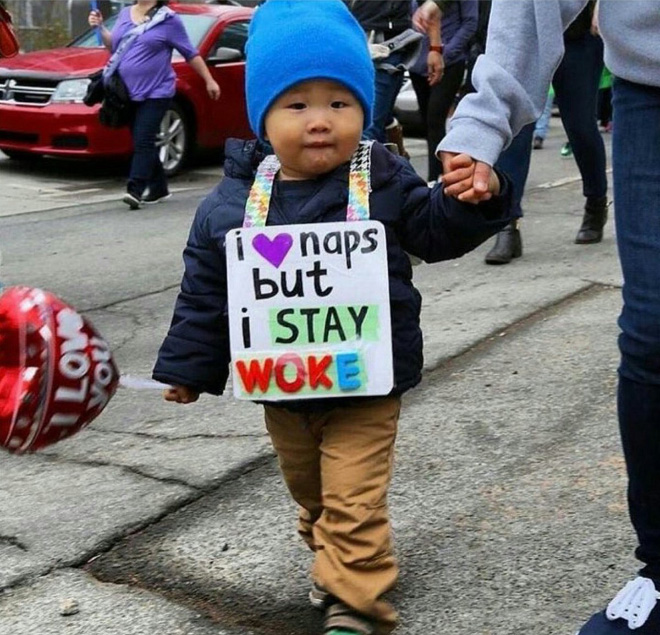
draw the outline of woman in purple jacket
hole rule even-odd
[[[428,146],[428,180],[436,182],[442,172],[442,165],[435,155],[435,149],[446,134],[446,122],[450,109],[463,82],[469,52],[478,24],[478,0],[452,0],[444,5],[441,25],[442,45],[439,51],[430,49],[428,36],[424,40],[424,46],[416,62],[410,70],[410,75],[417,98],[422,119],[426,125],[426,135]],[[428,62],[428,55],[442,55],[444,62],[444,72],[437,83],[427,74]]]
[[[99,11],[91,11],[89,18],[90,26],[99,27],[104,45],[112,52],[116,51],[123,36],[134,27],[155,18],[157,12],[165,12],[164,19],[142,33],[134,40],[121,59],[118,72],[125,84],[135,109],[132,127],[134,150],[127,187],[123,200],[132,209],[138,209],[145,203],[155,203],[170,197],[165,173],[156,146],[156,138],[163,118],[175,93],[175,74],[171,64],[172,51],[176,49],[205,82],[208,96],[216,101],[220,95],[220,89],[197,50],[192,45],[180,18],[166,6],[167,0],[136,0],[135,4],[121,11],[112,32],[103,26],[103,19]]]

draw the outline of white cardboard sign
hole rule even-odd
[[[229,316],[234,394],[238,399],[281,400],[376,395],[387,395],[393,387],[393,369],[386,236],[384,226],[376,220],[234,229],[226,235]]]

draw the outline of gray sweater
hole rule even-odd
[[[536,120],[543,110],[550,82],[563,54],[563,31],[586,5],[587,0],[493,0],[486,51],[474,67],[473,82],[477,92],[463,98],[453,117],[449,131],[437,150],[466,153],[493,166],[502,151],[523,126]],[[660,87],[660,0],[599,0],[599,28],[605,44],[605,63],[615,76],[640,84]]]

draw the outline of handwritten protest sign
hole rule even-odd
[[[375,221],[363,221],[235,229],[228,233],[226,243],[230,332],[234,393],[239,399],[280,400],[389,394],[393,385],[393,371],[386,238],[383,225]]]

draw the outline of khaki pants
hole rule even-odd
[[[299,518],[299,533],[315,554],[312,577],[318,585],[358,612],[376,621],[383,630],[391,630],[396,624],[396,613],[390,604],[379,598],[394,586],[399,570],[393,554],[387,503],[387,493],[392,473],[394,444],[400,410],[400,397],[388,397],[375,400],[366,400],[363,405],[334,409],[320,413],[304,414],[270,406],[265,407],[266,425],[276,451],[284,478],[293,497],[301,507]]]

